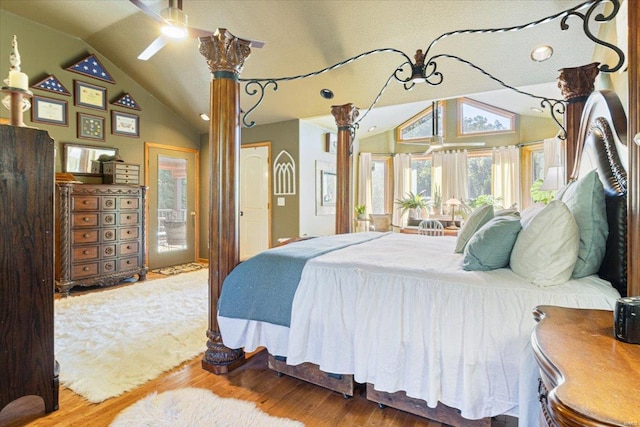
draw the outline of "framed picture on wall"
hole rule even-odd
[[[337,152],[337,135],[333,133],[326,133],[325,136],[326,141],[325,142],[326,146],[325,148],[327,153],[336,154]]]
[[[105,132],[104,128],[105,124],[105,118],[84,113],[78,112],[77,115],[77,137],[81,139],[85,139],[103,141],[105,140]]]
[[[139,131],[139,115],[111,110],[111,128],[112,134],[138,138],[140,134]]]
[[[106,88],[99,86],[76,80],[74,80],[74,105],[89,108],[106,111],[106,106],[107,92]]]
[[[32,121],[47,124],[63,126],[68,126],[68,119],[67,114],[68,110],[67,105],[67,101],[59,100],[51,98],[39,96],[33,96],[32,104],[31,117]]]

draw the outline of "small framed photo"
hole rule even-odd
[[[140,136],[139,125],[139,115],[112,110],[111,113],[111,124],[112,134],[138,138]]]
[[[106,88],[99,86],[76,80],[74,80],[74,105],[89,108],[106,111],[106,103],[107,99]]]
[[[31,120],[35,122],[61,126],[68,126],[68,105],[67,101],[34,95],[32,101]]]
[[[337,152],[337,135],[333,133],[326,133],[325,136],[326,142],[326,146],[325,148],[327,153],[336,154]]]
[[[77,115],[77,137],[81,139],[85,139],[103,141],[105,140],[105,118],[84,113],[78,112]]]

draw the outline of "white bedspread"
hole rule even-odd
[[[455,238],[422,236],[391,233],[382,238],[313,258],[306,264],[294,300],[290,328],[243,320],[219,318],[224,344],[233,348],[244,347],[249,351],[265,345],[272,354],[287,356],[287,364],[315,363],[325,372],[352,374],[357,382],[373,383],[377,390],[392,392],[404,390],[408,396],[425,400],[433,408],[439,401],[461,410],[462,416],[473,419],[504,414],[520,416],[522,425],[537,417],[537,369],[530,346],[530,335],[535,325],[531,311],[537,304],[612,310],[619,295],[609,283],[594,276],[568,282],[561,286],[541,288],[527,283],[508,268],[487,272],[467,272],[460,267],[461,254],[454,254]]]

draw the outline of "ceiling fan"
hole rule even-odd
[[[428,146],[428,148],[422,155],[427,155],[433,152],[449,147],[458,147],[462,146],[466,147],[473,146],[485,146],[485,142],[462,142],[448,143],[444,142],[443,138],[439,130],[439,110],[438,101],[433,101],[432,104],[431,111],[432,135],[429,137],[418,142],[413,142],[403,141],[402,144]]]
[[[162,25],[160,34],[137,58],[146,61],[154,55],[172,39],[183,39],[188,36],[193,38],[206,37],[212,35],[213,31],[203,30],[187,26],[188,19],[182,8],[182,0],[168,0],[168,7],[161,10],[159,14],[146,5],[142,0],[128,0],[142,11]],[[264,42],[250,40],[250,46],[256,48],[260,48],[264,46]]]

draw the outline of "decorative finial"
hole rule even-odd
[[[10,56],[10,70],[15,71],[21,71],[20,64],[21,66],[21,60],[18,48],[17,36],[13,34],[12,45],[12,50]]]

